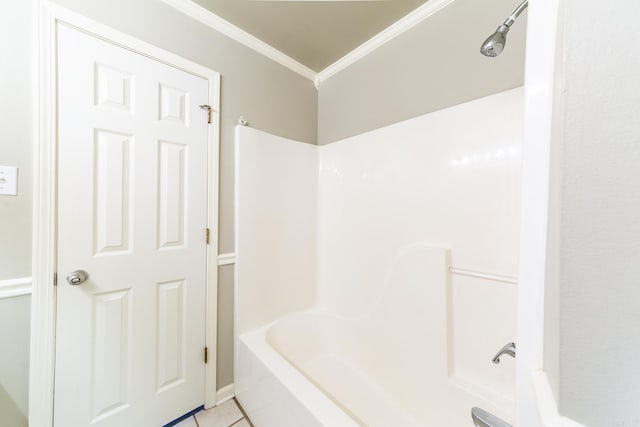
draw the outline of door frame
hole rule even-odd
[[[210,230],[210,242],[207,246],[207,291],[205,323],[206,332],[205,346],[210,349],[205,367],[205,408],[216,405],[217,291],[219,172],[220,95],[220,73],[123,33],[45,0],[37,0],[34,9],[34,99],[34,139],[33,174],[34,182],[33,237],[33,286],[31,310],[30,370],[29,389],[29,425],[33,427],[49,427],[53,425],[55,370],[56,289],[57,207],[57,76],[56,69],[58,25],[66,25],[103,40],[207,80],[209,84],[208,101],[213,110],[208,139],[208,203],[207,226]]]

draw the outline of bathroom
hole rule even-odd
[[[237,404],[224,425],[286,426],[425,425],[611,426],[640,424],[640,375],[632,356],[638,349],[637,268],[638,146],[638,5],[626,0],[615,5],[589,0],[533,0],[511,26],[503,53],[493,58],[480,54],[481,45],[521,4],[508,0],[338,1],[93,0],[3,1],[2,64],[1,179],[17,182],[17,189],[0,195],[0,425],[23,426],[129,425],[198,425]],[[85,68],[106,84],[81,95],[110,111],[90,131],[98,153],[125,161],[101,164],[65,142],[81,121],[69,97],[84,80],[74,74],[103,50],[118,66],[97,59]],[[145,93],[170,106],[150,107],[170,130],[148,154],[159,159],[134,165],[138,140],[116,138],[131,133],[117,114],[144,112]],[[139,345],[154,354],[155,395],[175,392],[193,379],[197,390],[176,409],[149,406],[135,416],[136,377]],[[156,243],[165,267],[103,267],[100,262],[137,254],[127,239],[156,206],[165,210],[148,227],[162,235]],[[124,283],[98,293],[100,271],[129,270],[133,276],[158,269],[157,288],[145,299],[166,310],[167,319],[140,308]],[[177,82],[144,93],[142,78],[128,73],[140,56],[158,60],[138,65],[148,79],[182,79],[172,69],[198,77],[207,88],[200,97],[183,95]],[[94,222],[120,228],[122,241],[100,234],[77,232],[101,206],[107,214]],[[178,125],[208,137],[207,151],[183,150]],[[167,336],[136,330],[124,341],[121,330],[155,317]],[[94,187],[107,189],[112,198],[86,203],[87,216],[76,207]],[[197,281],[168,268],[198,258]],[[181,185],[141,177],[150,163],[149,173],[182,176]],[[110,181],[112,166],[135,172],[136,181]],[[87,296],[98,310],[83,319],[78,295]],[[189,204],[180,209],[168,202],[188,186]],[[103,393],[73,394],[86,377]],[[80,262],[68,257],[77,246],[87,247],[92,259]],[[184,257],[178,252],[204,235],[197,255]],[[158,197],[138,197],[137,186],[146,187],[159,184]],[[298,31],[299,37],[269,38],[269,31]],[[114,222],[107,208],[117,205],[126,213]],[[324,19],[336,24],[329,30],[312,26]],[[122,84],[122,91],[108,91],[111,83]],[[193,350],[181,350],[196,335]],[[313,50],[323,42],[334,51]],[[188,284],[198,281],[198,293],[192,293]],[[492,363],[503,346],[507,353]],[[183,220],[186,211],[200,216]]]

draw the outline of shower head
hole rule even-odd
[[[528,5],[528,0],[524,0],[516,9],[505,21],[502,25],[500,25],[494,33],[486,39],[484,43],[481,46],[480,53],[488,57],[496,57],[502,52],[506,43],[506,38],[511,26]]]
[[[499,55],[503,50],[506,43],[506,36],[510,28],[509,26],[505,25],[500,25],[496,31],[492,35],[488,37],[482,45],[480,50],[482,54],[488,57],[495,57]]]

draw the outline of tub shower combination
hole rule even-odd
[[[518,244],[520,155],[523,90],[519,88],[412,119],[321,147],[290,141],[241,126],[236,129],[236,395],[257,427],[439,426],[456,427],[513,424],[515,413],[515,362],[509,355],[515,355],[516,286]],[[501,128],[485,126],[496,115],[504,118]],[[497,351],[501,349],[501,364],[491,363]]]

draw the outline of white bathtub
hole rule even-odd
[[[451,360],[447,294],[449,279],[446,269],[448,254],[444,249],[418,245],[408,249],[398,258],[387,282],[391,284],[382,291],[375,305],[365,313],[348,318],[317,310],[302,311],[288,315],[268,325],[241,335],[237,347],[236,395],[257,427],[292,427],[303,426],[346,427],[357,426],[380,427],[460,427],[472,425],[470,413],[472,407],[478,406],[508,421],[513,421],[513,401],[497,392],[470,383],[463,384],[451,375]]]

